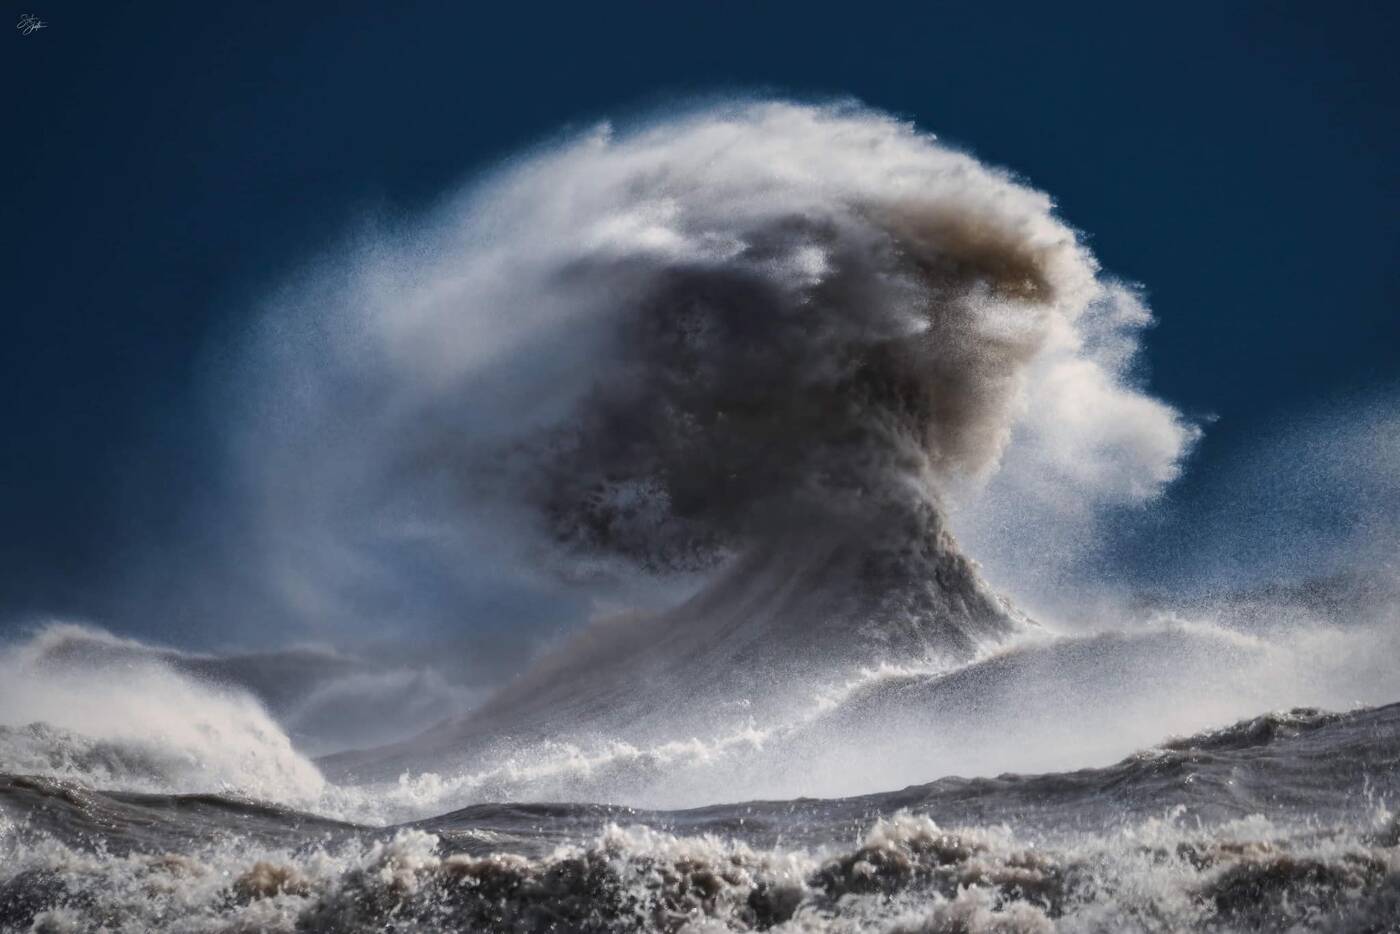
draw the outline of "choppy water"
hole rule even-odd
[[[941,780],[900,790],[848,798],[748,802],[669,812],[583,804],[480,804],[409,824],[369,828],[230,796],[102,792],[72,781],[11,775],[0,786],[4,857],[0,875],[0,922],[6,930],[507,930],[512,931],[851,930],[948,931],[1400,931],[1400,824],[1387,806],[1400,790],[1400,704],[1339,714],[1305,710],[1269,715],[1146,750],[1107,768],[1053,774]]]

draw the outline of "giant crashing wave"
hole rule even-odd
[[[960,664],[1035,626],[990,588],[952,538],[944,506],[951,490],[993,473],[1011,445],[1036,466],[1038,486],[1114,501],[1148,498],[1173,477],[1197,430],[1131,384],[1134,332],[1149,320],[1133,292],[1100,277],[1096,261],[1043,195],[893,119],[855,106],[752,102],[706,108],[622,132],[606,127],[522,158],[443,210],[424,232],[376,241],[276,313],[258,360],[263,389],[240,441],[264,534],[258,553],[297,604],[334,615],[338,599],[399,575],[405,556],[448,575],[495,562],[586,589],[680,580],[692,591],[674,607],[595,621],[475,712],[403,744],[324,760],[332,775],[372,778],[474,754],[491,742],[590,736],[641,740],[718,731],[737,709],[765,722],[803,709],[820,679],[887,663]]]

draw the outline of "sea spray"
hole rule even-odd
[[[715,729],[718,706],[745,701],[761,719],[790,717],[814,689],[869,665],[962,663],[1027,629],[1028,621],[987,585],[951,535],[944,502],[962,484],[993,473],[1013,441],[1041,467],[1043,483],[1118,502],[1151,499],[1176,473],[1198,430],[1130,378],[1135,333],[1151,319],[1138,296],[1108,278],[1047,196],[895,119],[857,106],[751,101],[702,108],[625,128],[607,127],[545,147],[505,166],[410,231],[379,237],[273,301],[246,368],[259,384],[234,437],[238,467],[263,536],[257,556],[300,605],[349,620],[386,601],[432,615],[435,597],[499,587],[633,596],[653,609],[594,625],[456,726],[433,731],[418,746],[328,761],[337,776],[382,777],[448,756],[474,756],[491,736],[564,740],[583,732],[647,743]],[[676,582],[669,609],[647,581]]]

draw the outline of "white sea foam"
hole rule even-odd
[[[1359,831],[1309,833],[1255,819],[1229,824],[1208,837],[1173,819],[1148,821],[1109,834],[1026,840],[1008,829],[945,829],[924,815],[902,814],[877,822],[852,846],[758,850],[740,843],[613,826],[593,840],[534,859],[501,854],[481,857],[444,853],[436,836],[411,829],[379,842],[288,852],[233,841],[191,856],[86,854],[52,843],[0,851],[0,920],[33,924],[36,931],[128,930],[133,931],[376,931],[392,925],[428,931],[465,929],[714,932],[765,929],[783,932],[966,932],[970,934],[1191,930],[1384,930],[1400,897],[1400,858],[1394,848]]]

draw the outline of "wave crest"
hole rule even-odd
[[[639,569],[662,574],[705,571],[735,556],[830,536],[895,553],[944,529],[910,517],[940,507],[953,479],[993,471],[1012,438],[1032,452],[1045,487],[1121,499],[1151,497],[1174,475],[1197,430],[1129,379],[1135,332],[1150,319],[1137,298],[1109,280],[1045,195],[893,118],[856,106],[754,101],[704,109],[620,131],[608,126],[518,159],[408,234],[378,237],[313,283],[279,298],[252,364],[262,387],[237,442],[263,527],[257,552],[288,601],[304,611],[355,617],[382,601],[428,613],[437,592],[450,612],[456,593],[509,580],[539,588],[520,567],[546,567],[570,581],[618,581]]]

